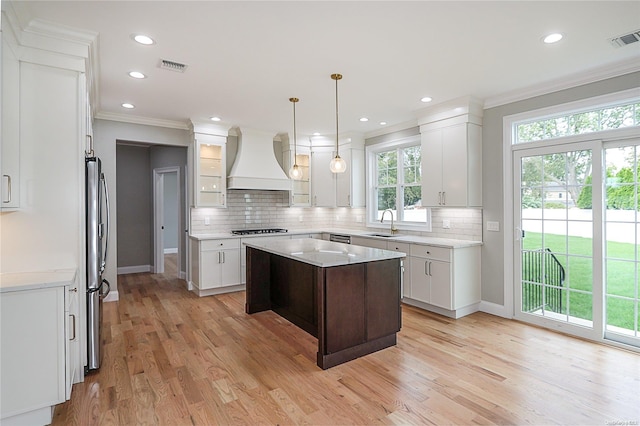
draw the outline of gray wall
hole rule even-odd
[[[184,214],[186,199],[184,184],[184,174],[187,157],[187,149],[183,147],[151,146],[133,146],[118,143],[116,150],[117,165],[116,169],[117,181],[117,218],[118,222],[117,241],[117,267],[154,265],[153,240],[153,170],[157,168],[179,167],[181,184],[180,199],[180,213],[172,208],[173,217],[166,217],[165,226],[165,248],[177,248],[180,243],[182,258],[182,269],[185,269],[186,247],[186,239],[184,235],[177,239],[177,229],[186,229]],[[170,197],[164,201],[176,204],[175,194],[176,176],[172,188],[170,178],[165,178],[165,189],[172,191]],[[166,241],[172,236],[173,240]]]
[[[108,179],[111,204],[110,209],[112,220],[112,231],[110,236],[106,270],[106,277],[112,285],[112,292],[106,301],[117,300],[117,233],[118,223],[117,212],[118,204],[116,198],[116,141],[120,140],[127,141],[134,141],[158,145],[188,147],[190,140],[189,131],[185,130],[138,124],[96,119],[93,124],[94,138],[96,155],[102,159],[104,172]]]
[[[116,187],[117,201],[117,266],[122,267],[146,265],[151,265],[153,257],[148,243],[152,238],[152,225],[153,221],[152,206],[152,191],[149,147],[118,145],[116,151],[117,165],[116,169],[117,183]]]
[[[616,92],[633,88],[640,87],[640,72],[629,74],[544,95],[484,110],[483,125],[483,195],[484,221],[497,221],[504,225],[503,204],[503,117],[514,114]],[[511,250],[511,247],[505,247],[503,225],[500,232],[484,232],[484,244],[482,250],[482,300],[499,305],[504,305],[504,291],[505,285],[513,285],[512,277],[504,277],[504,258],[505,250]]]

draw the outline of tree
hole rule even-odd
[[[586,150],[584,151],[572,151],[564,153],[551,154],[540,157],[528,157],[523,160],[522,167],[522,177],[523,187],[527,190],[525,195],[542,200],[544,188],[550,186],[551,183],[564,188],[571,195],[571,199],[575,201],[578,200],[588,177],[591,175],[592,161],[591,151]]]

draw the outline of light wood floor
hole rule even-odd
[[[118,277],[120,301],[105,304],[104,323],[106,345],[103,368],[74,386],[71,400],[56,407],[53,425],[160,424],[168,425],[345,424],[615,424],[640,421],[640,355],[570,337],[479,312],[455,321],[404,305],[403,324],[396,346],[322,372],[315,364],[316,340],[270,311],[249,316],[244,313],[244,292],[200,299],[184,289],[184,281],[153,274],[131,274]]]

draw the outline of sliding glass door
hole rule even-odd
[[[605,234],[606,238],[605,255],[605,338],[640,346],[639,276],[640,272],[639,246],[640,236],[638,189],[638,177],[640,162],[640,146],[627,144],[606,148],[605,153],[606,175],[605,182]]]
[[[598,298],[593,296],[596,285],[594,278],[594,257],[598,252],[598,238],[594,239],[594,216],[592,207],[584,208],[579,207],[587,193],[592,193],[594,154],[593,143],[572,144],[569,151],[566,146],[553,146],[516,151],[514,155],[514,168],[517,178],[514,187],[518,191],[514,198],[518,201],[515,213],[516,222],[519,226],[516,248],[517,270],[520,279],[516,289],[516,317],[542,324],[546,321],[560,322],[583,329],[580,334],[592,334]]]
[[[515,272],[515,317],[523,320],[596,340],[605,338],[640,347],[640,250],[639,197],[640,147],[637,143],[593,141],[513,150],[514,190],[514,222],[518,228],[514,246]]]

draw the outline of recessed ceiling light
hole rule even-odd
[[[146,78],[146,75],[138,71],[132,71],[127,74],[130,76],[130,77],[138,79],[142,79]]]
[[[145,35],[141,34],[136,34],[138,35],[133,35],[133,39],[137,42],[144,45],[150,45],[155,44],[155,41],[151,38]]]
[[[553,33],[544,37],[543,40],[544,43],[549,44],[555,43],[559,41],[563,38],[563,34],[559,33]]]
[[[133,104],[129,103],[124,103],[120,105],[123,106],[121,107],[128,109],[132,109],[136,107]]]
[[[426,103],[433,101],[431,97],[423,97],[422,99],[421,97],[421,102]]]
[[[388,123],[386,121],[382,121],[378,124],[382,125],[386,125]]]
[[[358,120],[362,122],[367,122],[368,120],[368,118],[364,117],[363,117]]]
[[[221,121],[221,118],[216,116],[214,116],[209,118],[211,119],[209,120],[214,121]]]

